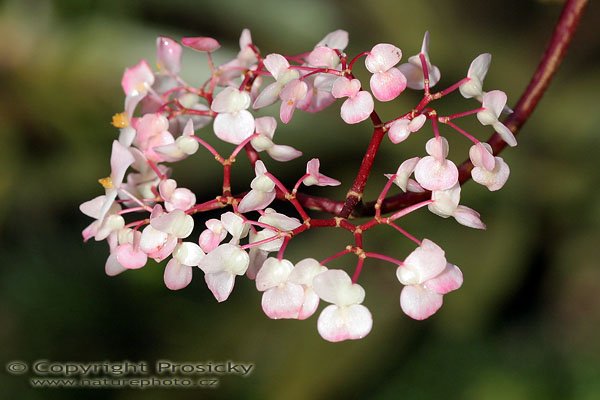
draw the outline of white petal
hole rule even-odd
[[[280,260],[271,257],[264,262],[261,269],[258,272],[256,276],[256,286],[259,291],[263,291],[285,283],[294,267],[290,261],[286,260]]]
[[[402,284],[409,285],[413,285],[420,284],[438,275],[443,271],[447,264],[444,251],[435,243],[427,239],[423,239],[422,243],[405,259],[404,264],[397,268],[397,277]]]
[[[239,144],[251,136],[254,132],[254,119],[251,113],[246,110],[242,110],[234,113],[222,113],[217,115],[214,121],[213,129],[217,137],[226,142],[234,144]]]
[[[304,298],[304,289],[299,285],[291,283],[287,283],[280,286],[271,288],[263,293],[262,300],[262,308],[266,315],[271,319],[292,318],[297,318],[302,307]]]
[[[361,305],[354,305],[347,307],[339,307],[334,305],[330,305],[323,310],[320,315],[318,321],[318,330],[320,335],[326,340],[333,342],[337,342],[350,339],[360,339],[364,337],[371,331],[372,325],[372,318],[371,314],[367,308]]]
[[[403,311],[412,318],[418,320],[422,320],[427,318],[434,314],[443,305],[443,297],[442,295],[424,288],[420,285],[411,285],[403,287],[400,297],[400,304]]]
[[[448,263],[446,267],[442,273],[434,278],[429,280],[423,284],[423,287],[427,289],[435,292],[442,295],[450,292],[456,290],[462,286],[463,280],[463,275],[460,269],[455,265]]]
[[[362,303],[364,299],[365,295],[364,289],[359,284],[353,284],[349,276],[345,271],[332,269],[321,273],[315,276],[313,280],[313,287],[318,296],[325,301],[338,305],[343,306]]]
[[[226,271],[232,274],[240,275],[244,274],[249,264],[249,256],[247,252],[243,250],[238,246],[226,243],[219,246],[201,259],[198,265],[205,273],[215,273],[223,271]]]
[[[177,260],[173,258],[167,264],[165,268],[164,275],[164,280],[166,287],[172,290],[178,290],[184,288],[189,285],[192,279],[192,269],[191,267],[180,264]]]
[[[374,108],[374,103],[371,94],[365,91],[360,91],[356,96],[347,99],[342,105],[340,113],[343,120],[349,124],[355,124],[368,119]]]
[[[216,298],[218,302],[222,302],[227,300],[233,289],[235,281],[235,276],[227,271],[221,271],[223,272],[211,273],[205,273],[205,281],[208,287]]]
[[[173,257],[180,263],[187,266],[197,266],[200,261],[204,256],[205,254],[197,244],[189,242],[181,242],[176,248],[173,253]]]
[[[240,202],[238,206],[239,212],[244,213],[251,211],[263,209],[265,208],[275,199],[276,195],[275,191],[268,192],[264,192],[256,190],[252,190],[248,192]]]

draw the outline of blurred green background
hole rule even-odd
[[[369,261],[361,279],[367,293],[365,303],[374,315],[374,329],[365,340],[332,344],[321,340],[316,330],[316,315],[306,321],[270,321],[260,311],[260,296],[251,281],[239,279],[229,301],[217,305],[198,272],[189,288],[172,293],[162,285],[162,266],[153,265],[112,278],[105,276],[106,243],[82,243],[80,231],[91,221],[77,210],[79,204],[102,193],[96,179],[108,175],[110,144],[117,132],[109,125],[111,115],[122,109],[121,73],[140,59],[155,60],[155,36],[214,36],[224,45],[220,61],[236,53],[239,34],[246,26],[263,52],[297,53],[309,49],[329,31],[340,28],[350,31],[349,54],[355,54],[383,41],[402,47],[405,57],[417,53],[424,30],[431,31],[431,59],[442,69],[442,87],[463,77],[472,58],[485,51],[494,54],[485,87],[505,89],[513,105],[531,76],[560,11],[561,2],[508,0],[495,2],[447,1],[300,1],[290,0],[220,1],[14,0],[0,2],[0,362],[0,392],[9,399],[187,399],[195,398],[302,399],[349,398],[364,399],[600,399],[600,172],[598,161],[600,115],[598,105],[600,40],[598,7],[589,9],[561,70],[540,105],[519,136],[519,146],[502,154],[513,172],[505,188],[494,194],[471,182],[463,188],[463,203],[480,211],[489,229],[481,233],[422,212],[407,217],[403,225],[417,236],[430,238],[444,246],[448,259],[463,268],[465,283],[461,290],[445,297],[445,307],[428,321],[416,322],[401,314],[398,302],[400,288],[392,266]],[[9,375],[3,370],[6,362],[17,359],[29,362],[42,358],[59,361],[154,361],[162,358],[180,361],[237,360],[256,364],[251,377],[224,376],[217,390],[31,389],[26,375]],[[317,117],[298,112],[289,126],[279,128],[275,138],[304,150],[305,156],[276,170],[284,181],[296,181],[308,157],[321,156],[323,171],[349,185],[370,134],[367,124],[350,127],[342,123],[336,105]],[[342,248],[350,238],[328,231],[298,237],[289,248],[288,258],[324,257]],[[383,183],[383,172],[393,172],[401,160],[420,153],[426,137],[418,136],[397,147],[385,142],[367,196],[373,198]],[[204,198],[214,195],[216,165],[198,157],[175,170],[175,176]],[[411,250],[411,244],[383,229],[366,238],[367,247],[401,258]],[[202,58],[186,51],[184,75],[201,82]],[[380,108],[385,119],[409,108],[418,97],[411,95]],[[456,95],[440,103],[440,110],[450,113],[473,105]],[[451,158],[461,162],[468,143],[451,140]],[[240,168],[235,183],[241,191],[248,183],[249,168]],[[465,121],[462,125],[484,139],[490,132]],[[339,267],[355,262],[347,257]]]

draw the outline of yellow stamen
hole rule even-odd
[[[112,125],[117,128],[124,128],[129,126],[129,122],[126,113],[122,112],[123,113],[118,113],[112,116]]]
[[[105,177],[107,178],[102,178],[97,181],[106,189],[112,189],[113,187],[113,183],[111,177]]]

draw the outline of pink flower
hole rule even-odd
[[[484,53],[475,58],[470,65],[467,74],[469,81],[463,84],[459,87],[460,93],[466,98],[475,98],[481,100],[484,93],[483,90],[483,81],[489,68],[491,61],[491,54],[487,53]]]
[[[415,168],[415,179],[422,187],[428,190],[443,190],[448,189],[455,185],[458,180],[458,170],[455,164],[451,161],[446,159],[448,152],[448,141],[442,136],[430,139],[426,145],[426,150],[429,155],[420,159]]]
[[[282,318],[293,319],[298,318],[299,312],[302,307],[304,299],[304,289],[300,284],[294,283],[289,281],[289,277],[294,268],[293,264],[287,260],[279,260],[275,258],[268,258],[263,264],[256,276],[256,286],[258,290],[264,292],[262,298],[262,306],[263,310],[268,317],[272,319],[278,319]]]
[[[419,54],[423,54],[425,56],[427,68],[429,76],[429,87],[433,87],[439,80],[441,76],[439,68],[430,63],[428,52],[429,42],[429,32],[426,32],[424,36],[420,53],[416,55],[409,57],[408,63],[401,64],[398,68],[405,76],[407,80],[407,86],[412,89],[419,90],[424,89],[424,77],[422,65]]]
[[[251,46],[252,42],[251,34],[248,29],[244,29],[241,34],[239,40],[239,44],[240,50],[236,58],[218,67],[218,70],[216,74],[217,82],[218,84],[223,86],[230,85],[234,85],[234,80],[240,77],[245,69],[254,69],[254,65],[257,61],[256,55]],[[257,79],[258,82],[261,79]]]
[[[369,333],[372,327],[372,316],[368,309],[362,305],[365,295],[364,289],[359,284],[353,284],[347,273],[341,270],[328,270],[315,276],[313,280],[313,287],[316,294],[323,300],[332,304],[326,307],[321,313],[318,320],[318,331],[323,338],[331,342],[337,342],[350,339],[361,339]]]
[[[300,321],[306,319],[313,315],[317,308],[319,303],[319,297],[315,292],[313,286],[313,281],[315,277],[323,272],[327,271],[327,268],[323,266],[316,260],[311,258],[307,258],[302,260],[296,264],[289,276],[289,281],[294,283],[299,284],[303,287],[304,293],[303,302],[297,317]]]
[[[115,255],[116,260],[124,269],[138,269],[144,267],[147,261],[147,256],[140,247],[141,233],[128,228],[126,229],[121,229],[118,233],[118,244],[111,253]]]
[[[227,232],[223,225],[221,221],[217,219],[210,219],[205,222],[206,229],[202,231],[199,237],[199,243],[200,247],[203,251],[207,253],[213,250],[224,240],[227,235]]]
[[[239,144],[251,136],[254,132],[255,125],[254,118],[247,109],[250,105],[251,100],[249,95],[246,91],[241,91],[233,87],[227,87],[220,92],[214,99],[211,105],[211,110],[218,113],[214,121],[213,129],[217,137],[226,142],[234,144]]]
[[[498,119],[500,115],[505,107],[508,98],[504,92],[497,90],[493,90],[493,91],[483,94],[482,101],[482,106],[484,110],[477,113],[477,117],[481,124],[485,126],[490,124],[505,142],[510,146],[513,147],[517,145],[516,139],[511,131],[502,123]]]
[[[402,189],[406,193],[409,182],[409,177],[413,172],[416,166],[420,159],[419,157],[415,157],[404,161],[398,168],[395,174],[394,183]],[[393,176],[390,174],[384,174],[389,179]]]
[[[178,188],[176,180],[170,179],[166,179],[159,184],[159,192],[165,203],[164,202],[165,209],[169,212],[177,209],[185,211],[192,207],[196,202],[195,194],[186,188]]]
[[[96,198],[80,205],[80,210],[85,214],[97,220],[83,231],[84,241],[94,236],[96,240],[103,240],[113,231],[120,229],[124,224],[123,218],[117,214],[121,209],[119,205],[114,203],[116,199],[119,189],[122,185],[125,174],[128,168],[132,165],[135,160],[129,148],[124,146],[116,140],[113,143],[110,162],[111,166],[111,175],[107,178],[102,179],[101,182],[105,189],[105,195],[96,197]]]
[[[280,108],[280,117],[281,121],[287,124],[292,118],[294,111],[298,104],[300,102],[307,96],[308,90],[307,84],[303,81],[297,79],[290,82],[284,86],[279,96],[282,102]]]
[[[279,237],[277,238],[254,247],[263,251],[270,252],[274,252],[279,250],[283,244],[283,237],[281,237],[280,232],[290,232],[302,225],[297,218],[289,217],[283,214],[277,212],[271,208],[267,208],[264,213],[257,221],[272,227],[263,229],[255,233],[251,238],[250,243],[254,243],[271,238]]]
[[[133,143],[143,154],[145,158],[151,161],[158,162],[165,161],[171,157],[160,153],[166,146],[174,144],[175,140],[169,130],[169,122],[165,116],[157,113],[148,113],[138,120],[135,126],[137,132]],[[159,149],[158,153],[155,149]]]
[[[401,309],[410,317],[419,320],[425,319],[434,314],[441,306],[443,302],[443,295],[460,287],[463,279],[461,271],[454,265],[447,263],[443,250],[430,240],[424,239],[420,247],[414,250],[397,269],[397,277],[400,282],[405,285],[400,296]]]
[[[140,101],[145,97],[154,83],[155,77],[149,65],[145,60],[142,60],[133,67],[126,69],[123,75],[121,83],[123,89],[126,95],[125,104],[125,110],[130,119],[131,118],[135,109]]]
[[[476,211],[468,207],[459,204],[460,198],[461,186],[457,183],[450,189],[435,191],[432,192],[432,197],[433,203],[428,205],[428,209],[435,214],[445,218],[452,216],[461,224],[470,227],[477,229],[485,229],[486,227],[480,218],[480,214]]]
[[[337,78],[335,75],[325,74],[316,74],[302,80],[308,85],[307,95],[303,99],[297,102],[296,107],[310,113],[315,113],[323,110],[335,102],[336,98],[332,96],[331,92],[333,84]]]
[[[168,289],[177,290],[184,288],[191,282],[193,273],[192,267],[196,267],[205,254],[197,244],[189,242],[182,242],[173,250],[173,257],[166,265],[164,273],[164,282]]]
[[[175,248],[179,239],[185,238],[191,234],[194,224],[193,218],[189,215],[185,214],[182,210],[176,209],[169,213],[165,213],[160,205],[156,205],[150,217],[150,225],[145,228],[142,233],[140,244],[141,249],[150,257],[159,262],[163,260],[171,254]]]
[[[374,110],[374,103],[370,93],[369,92],[360,90],[360,82],[357,78],[351,80],[345,77],[340,77],[333,83],[332,92],[333,97],[338,98],[348,97],[341,106],[341,116],[344,121],[349,124],[354,124],[366,120]]]
[[[341,184],[341,182],[332,178],[328,177],[324,175],[319,172],[320,164],[319,159],[315,158],[307,162],[306,172],[308,176],[303,179],[302,183],[307,186],[317,185],[318,186],[337,186]]]
[[[199,147],[199,143],[194,138],[194,129],[193,120],[189,119],[186,124],[182,133],[174,142],[154,147],[152,149],[155,153],[161,156],[160,158],[164,161],[170,162],[174,162],[182,160],[195,153]]]
[[[219,246],[204,256],[199,263],[199,267],[205,272],[205,280],[208,287],[219,302],[225,301],[229,296],[233,289],[236,275],[243,275],[247,270],[249,263],[249,257],[247,252],[243,250],[237,245],[226,243]]]
[[[277,124],[275,118],[271,117],[260,117],[255,120],[255,126],[257,137],[251,140],[251,144],[254,149],[259,152],[265,151],[275,160],[284,162],[292,160],[301,156],[303,153],[290,146],[274,144],[272,141]]]
[[[265,67],[276,81],[264,88],[253,103],[253,108],[258,109],[272,104],[279,99],[279,96],[283,88],[290,82],[298,79],[300,75],[298,71],[291,69],[288,61],[281,54],[269,54],[264,58],[263,63]]]
[[[347,31],[341,30],[337,30],[327,34],[323,39],[316,44],[315,48],[324,46],[342,51],[347,47],[349,40],[349,36]]]
[[[263,162],[259,160],[255,165],[255,172],[256,176],[251,183],[251,189],[240,202],[238,208],[239,212],[243,213],[266,208],[276,197],[275,183],[269,177],[265,175],[267,172]]]
[[[474,167],[471,172],[473,180],[478,183],[485,186],[491,191],[496,191],[502,188],[506,182],[510,174],[510,168],[501,157],[494,157],[492,153],[492,148],[488,143],[480,143],[471,147],[469,154]]]
[[[159,36],[156,41],[157,51],[157,63],[159,71],[166,71],[171,74],[177,75],[180,71],[182,47],[175,41],[167,37]]]
[[[380,101],[389,101],[394,99],[406,88],[407,82],[406,78],[400,70],[394,67],[400,60],[402,56],[401,50],[394,45],[382,43],[374,46],[365,59],[365,66],[373,74],[370,80],[370,86],[374,96]]]
[[[218,41],[212,38],[208,37],[185,37],[181,39],[183,45],[197,51],[204,52],[213,52],[221,47]]]
[[[410,134],[418,131],[423,126],[426,121],[426,116],[422,114],[410,120],[406,118],[399,119],[395,121],[389,126],[388,133],[389,138],[392,143],[397,144],[407,139]]]

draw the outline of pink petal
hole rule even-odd
[[[144,95],[154,82],[154,75],[149,65],[145,60],[141,60],[138,64],[131,68],[127,68],[124,73],[121,84],[124,91],[127,96],[136,96],[140,94]]]
[[[285,283],[294,267],[290,261],[286,260],[280,260],[271,257],[265,261],[256,276],[256,286],[259,291],[264,291],[276,287]]]
[[[157,48],[157,61],[159,69],[165,69],[173,74],[178,74],[180,70],[180,64],[182,49],[180,45],[175,41],[166,37],[158,37],[156,42]]]
[[[509,146],[513,147],[517,145],[517,143],[516,139],[514,135],[510,129],[500,122],[499,121],[495,123],[494,122],[493,127],[500,136]]]
[[[116,255],[112,252],[107,259],[106,263],[105,264],[105,273],[109,276],[115,276],[127,270],[127,268],[123,267],[118,261]]]
[[[99,219],[101,211],[106,200],[106,195],[100,195],[91,200],[87,201],[83,203],[79,206],[80,211],[86,215],[95,219]]]
[[[297,158],[302,156],[302,152],[290,146],[282,145],[273,145],[271,148],[267,149],[267,152],[271,158],[278,161],[283,162],[289,161]]]
[[[395,144],[402,142],[408,138],[411,132],[409,129],[409,125],[410,121],[404,118],[395,121],[389,126],[388,135],[391,142]]]
[[[510,168],[501,157],[495,157],[495,168],[491,171],[486,170],[476,166],[471,172],[474,181],[487,187],[491,191],[496,191],[502,188],[506,182],[510,174]]]
[[[498,90],[494,90],[483,94],[482,107],[487,109],[491,111],[497,119],[499,117],[507,101],[507,95],[502,91]]]
[[[277,82],[273,82],[264,88],[259,94],[254,101],[253,106],[254,109],[259,109],[270,105],[274,103],[279,99],[279,95],[281,91],[281,84]]]
[[[226,142],[234,144],[239,144],[251,136],[254,132],[254,119],[251,113],[246,110],[242,110],[235,113],[220,113],[215,119],[213,127],[215,133],[217,137]]]
[[[338,77],[334,82],[331,90],[331,94],[336,98],[353,97],[359,93],[361,86],[359,79],[353,79],[351,80],[345,77]]]
[[[448,263],[446,267],[442,273],[435,277],[427,281],[423,284],[424,288],[442,295],[455,290],[461,287],[463,282],[463,275],[460,269],[455,265]]]
[[[443,303],[443,297],[442,295],[426,289],[419,285],[410,285],[403,288],[400,297],[400,304],[403,311],[406,314],[410,317],[417,320],[423,320],[429,317],[439,310]]]
[[[427,239],[423,239],[422,243],[405,259],[404,264],[397,268],[397,277],[401,283],[407,285],[420,284],[440,274],[445,268],[447,263],[444,251],[435,243]]]
[[[456,209],[452,215],[456,220],[458,222],[462,225],[476,229],[486,229],[486,225],[481,221],[480,214],[476,211],[470,208],[465,206],[459,205]]]
[[[252,190],[246,194],[239,204],[238,207],[239,212],[244,213],[257,210],[261,210],[267,207],[275,199],[276,195],[276,191],[266,192],[256,190]]]
[[[280,97],[282,101],[280,109],[280,118],[282,122],[287,123],[291,120],[294,111],[296,107],[296,103],[301,100],[307,95],[308,87],[306,83],[297,79],[295,79],[287,83],[283,88],[280,94]]]
[[[314,314],[318,306],[320,300],[316,293],[310,288],[306,288],[304,294],[304,300],[301,308],[297,318],[300,320],[303,320],[308,318]]]
[[[225,271],[214,273],[205,273],[205,280],[209,289],[210,289],[217,301],[220,302],[226,301],[233,289],[235,281],[235,276],[227,271]]]
[[[127,169],[135,160],[128,148],[124,146],[116,140],[113,141],[111,156],[111,177],[112,183],[114,187],[118,187],[122,182],[125,175]]]
[[[440,137],[435,137],[427,141],[426,146],[426,152],[431,156],[435,158],[440,161],[441,161],[447,157],[449,150],[449,145],[447,139],[442,136],[438,136]]]
[[[323,272],[315,276],[313,280],[313,289],[318,296],[325,301],[342,306],[348,306],[354,304],[360,304],[364,299],[365,293],[363,288],[357,284],[353,284],[348,274],[342,270],[332,269]]]
[[[208,37],[184,37],[181,41],[184,46],[191,48],[198,51],[205,52],[213,52],[221,47],[218,41],[212,38]]]
[[[230,243],[226,243],[219,246],[205,256],[199,261],[198,265],[206,274],[215,274],[224,271],[231,274],[237,275],[241,275],[245,273],[250,261],[248,253],[239,246]]]
[[[326,340],[332,342],[337,342],[351,339],[351,340],[364,338],[371,330],[372,326],[372,318],[371,314],[367,308],[361,305],[354,305],[347,307],[340,307],[333,305],[329,305],[321,313],[318,320],[318,330],[320,335]]]
[[[407,83],[406,78],[398,68],[392,68],[387,71],[373,74],[370,80],[370,84],[371,90],[376,99],[380,101],[390,101],[396,98],[401,92],[405,90]]]
[[[315,48],[308,56],[306,60],[310,66],[318,67],[335,68],[339,64],[340,60],[336,52],[332,48],[321,46]]]
[[[263,61],[265,67],[272,75],[276,80],[280,80],[281,77],[286,73],[290,66],[289,62],[282,55],[273,53],[266,56]]]
[[[291,283],[287,283],[281,286],[274,287],[264,292],[262,298],[262,309],[269,318],[274,319],[279,319],[284,318],[288,319],[297,318],[300,310],[302,308],[304,297],[304,289],[299,285]]]
[[[369,118],[374,109],[374,104],[373,99],[370,93],[365,91],[360,91],[356,96],[347,99],[342,105],[340,114],[344,121],[349,124],[355,124],[363,121]]]
[[[148,256],[140,248],[134,249],[133,244],[128,243],[117,246],[114,253],[120,265],[127,269],[137,269],[141,268],[146,265],[147,260]]]
[[[398,63],[402,57],[402,53],[400,49],[393,45],[385,43],[381,43],[374,46],[365,59],[365,67],[372,73],[379,73],[387,71]]]
[[[333,49],[343,50],[347,47],[349,39],[347,31],[341,30],[337,30],[327,34],[315,47],[324,46],[329,47]]]
[[[267,116],[268,117],[261,117],[255,119],[255,130],[257,134],[263,135],[270,139],[273,139],[275,130],[277,126],[277,122],[275,118]]]
[[[469,156],[472,162],[475,167],[482,167],[489,171],[493,171],[495,164],[495,160],[493,155],[489,144],[481,142],[477,144],[472,146],[469,151]]]
[[[490,65],[491,59],[491,55],[488,53],[484,53],[475,58],[470,65],[466,76],[471,79],[459,87],[460,93],[466,98],[478,97],[483,95],[482,84]]]
[[[164,280],[166,287],[172,290],[178,290],[184,288],[189,285],[192,279],[193,272],[192,267],[181,264],[175,259],[171,259],[167,264],[164,271]]]
[[[430,155],[421,159],[417,164],[414,172],[416,181],[424,188],[428,190],[445,190],[450,188],[458,182],[458,169],[452,161],[448,160],[440,162]]]

